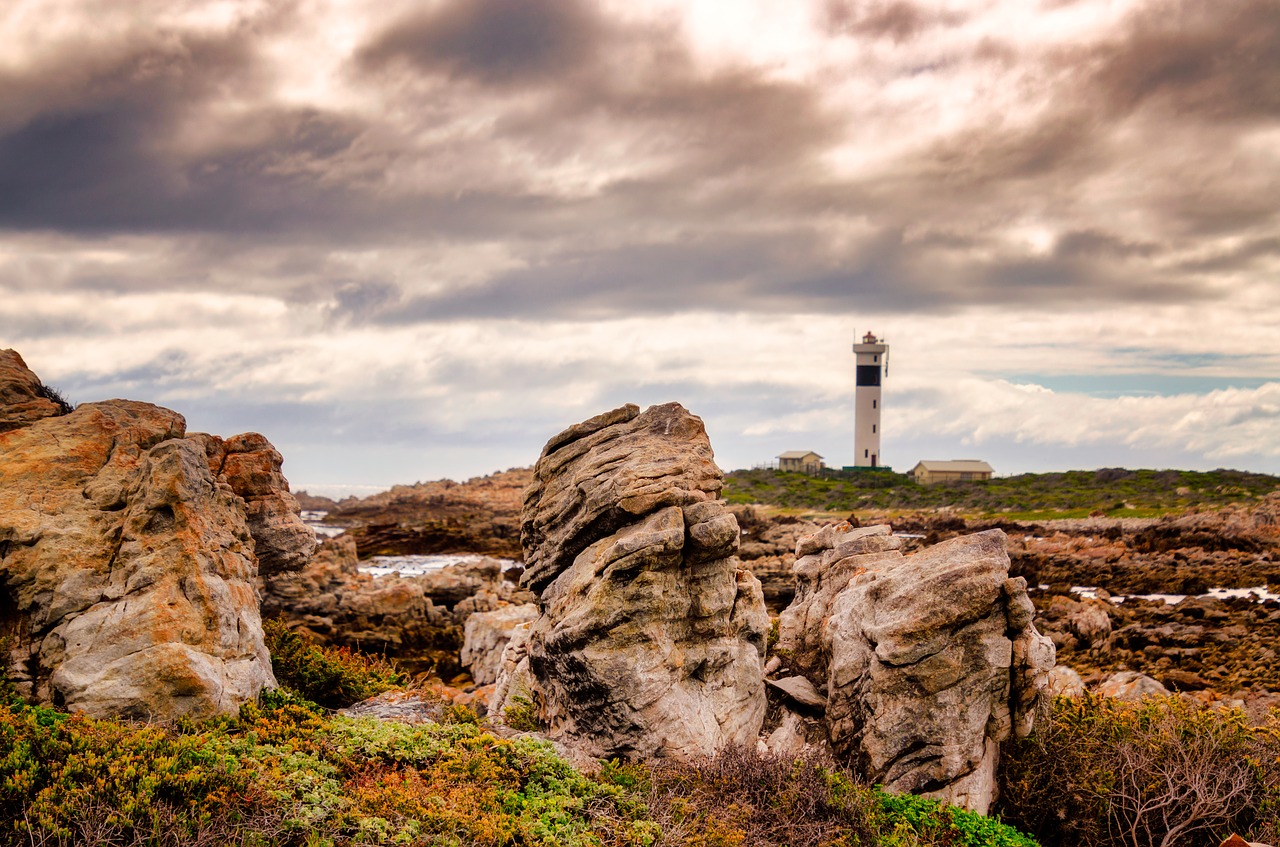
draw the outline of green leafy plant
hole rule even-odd
[[[388,691],[406,687],[409,682],[408,677],[383,658],[359,653],[346,648],[320,647],[289,628],[282,620],[264,621],[265,641],[271,655],[274,672],[278,681],[301,697],[327,708],[341,708]]]
[[[538,707],[527,694],[517,694],[511,698],[510,702],[503,711],[503,722],[512,729],[520,731],[535,732],[544,729]]]

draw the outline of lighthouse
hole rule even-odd
[[[880,428],[882,400],[881,395],[882,377],[887,375],[888,353],[889,348],[887,343],[868,332],[859,343],[852,345],[856,358],[855,425],[855,467],[878,467],[882,465],[880,444],[881,434]]]

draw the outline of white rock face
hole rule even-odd
[[[594,757],[699,756],[729,745],[755,745],[766,707],[762,668],[768,619],[759,582],[735,558],[740,530],[718,497],[722,482],[702,422],[675,403],[644,411],[630,405],[584,422],[551,439],[538,462],[522,515],[526,569],[522,583],[538,592],[540,615],[530,628],[525,663],[550,737]],[[508,687],[501,678],[493,703],[499,712]]]
[[[538,615],[537,605],[533,604],[520,604],[501,607],[492,611],[472,614],[467,618],[464,628],[464,640],[461,652],[461,662],[469,671],[476,684],[485,685],[496,682],[501,668],[503,652],[517,627],[534,622]]]
[[[1053,644],[1032,626],[1033,609],[1023,579],[1009,579],[1003,532],[996,530],[950,540],[907,557],[900,556],[886,527],[855,530],[837,524],[799,542],[797,563],[798,589],[796,602],[784,615],[779,644],[788,644],[798,668],[826,678],[809,678],[827,694],[826,720],[833,749],[871,779],[892,790],[930,795],[984,813],[994,798],[998,745],[1012,734],[1028,734],[1054,658]]]

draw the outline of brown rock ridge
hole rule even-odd
[[[316,497],[310,500],[314,507],[329,511],[326,522],[348,527],[347,534],[355,541],[361,558],[378,555],[473,553],[514,559],[520,557],[519,524],[524,491],[533,478],[530,469],[513,469],[460,483],[445,480],[401,486],[364,498],[347,498],[335,504]]]
[[[36,375],[28,369],[23,359],[14,349],[0,350],[0,433],[6,432],[21,428],[42,419],[64,414],[68,411],[48,396],[49,392]]]
[[[0,410],[10,428],[0,434],[0,635],[8,638],[10,674],[26,697],[98,716],[202,716],[233,711],[274,681],[262,637],[255,586],[261,549],[269,567],[295,567],[309,556],[315,540],[299,520],[280,470],[280,456],[258,435],[224,441],[208,435],[186,436],[183,416],[150,404],[121,400],[83,404],[70,413],[55,415],[28,397],[39,381],[12,350],[0,353],[0,398],[17,399]],[[222,454],[237,454],[240,469],[227,473],[224,462],[211,460]]]
[[[762,668],[768,622],[759,585],[734,555],[740,537],[737,523],[718,498],[722,482],[701,420],[674,402],[640,411],[631,404],[573,426],[551,439],[542,452],[523,506],[522,531],[526,568],[521,582],[538,594],[539,616],[523,636],[508,643],[493,705],[496,712],[513,696],[528,694],[538,706],[550,736],[590,756],[696,756],[733,744],[754,744],[763,719],[765,702]]]

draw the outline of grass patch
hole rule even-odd
[[[1214,508],[1256,500],[1280,488],[1280,477],[1232,470],[1208,471],[1106,469],[1011,476],[979,482],[951,482],[924,486],[911,481],[904,474],[882,471],[876,473],[829,471],[821,476],[766,470],[740,470],[727,473],[723,494],[730,503],[745,504],[760,503],[797,511],[821,511],[847,514],[854,511],[901,511],[949,508],[968,515],[1030,520],[1088,516],[1096,511],[1114,517],[1154,517],[1195,507]]]

